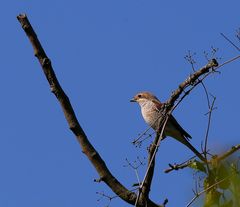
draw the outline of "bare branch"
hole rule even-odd
[[[165,169],[164,172],[167,173],[168,173],[174,170],[178,170],[183,169],[189,166],[192,162],[192,160],[197,156],[194,156],[192,157],[186,161],[182,163],[178,164],[169,164],[169,166],[170,168]]]
[[[208,73],[210,69],[211,69],[218,66],[218,61],[217,63],[216,59],[211,59],[208,64],[194,73],[195,74],[190,75],[186,80],[179,85],[178,89],[177,89],[172,93],[171,97],[167,102],[167,106],[168,108],[172,108],[175,102],[179,97],[186,87],[187,87],[193,84],[198,78],[204,74]]]
[[[51,90],[54,94],[58,100],[61,106],[70,129],[75,135],[82,148],[83,153],[87,156],[95,168],[99,175],[101,180],[105,182],[115,193],[125,201],[131,204],[134,204],[137,197],[136,194],[130,191],[119,182],[112,174],[107,167],[104,161],[96,150],[89,141],[85,133],[79,123],[77,119],[68,97],[67,96],[61,87],[57,79],[51,64],[50,60],[47,56],[30,23],[26,15],[21,13],[17,18],[30,41],[32,45],[34,50],[34,54],[38,59],[45,75],[49,83]],[[148,206],[152,206],[157,207],[157,205],[150,200],[147,200]]]

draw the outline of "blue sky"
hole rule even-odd
[[[90,206],[104,206],[109,202],[104,198],[98,203],[99,196],[95,193],[104,191],[108,195],[114,195],[104,184],[93,183],[93,179],[99,177],[82,152],[75,138],[68,128],[62,112],[55,98],[51,93],[37,60],[34,56],[31,46],[15,17],[20,13],[26,13],[53,64],[54,69],[61,84],[71,101],[80,122],[90,140],[105,160],[111,171],[128,188],[137,181],[134,171],[124,166],[126,157],[132,161],[138,156],[142,157],[146,156],[146,146],[137,149],[130,143],[139,133],[145,130],[146,126],[140,115],[139,107],[129,102],[133,95],[142,90],[151,91],[164,101],[178,85],[182,81],[191,73],[191,66],[183,59],[189,50],[196,53],[196,69],[207,63],[202,51],[210,51],[212,46],[219,49],[217,55],[222,63],[239,53],[220,36],[220,31],[234,40],[236,44],[240,45],[234,34],[239,27],[239,10],[240,2],[236,0],[230,1],[162,1],[158,0],[146,1],[141,0],[101,1],[19,1],[13,0],[2,3],[1,60],[2,69],[0,80],[2,101],[0,111],[1,115],[0,146],[0,205],[10,207],[20,206],[29,207],[47,206],[70,207],[85,205]],[[240,62],[237,61],[221,68],[221,74],[216,74],[208,78],[206,82],[209,92],[217,97],[216,104],[217,108],[214,112],[209,137],[209,147],[213,153],[218,153],[240,142],[237,130],[239,126],[239,69]],[[155,202],[161,202],[166,198],[170,199],[168,206],[184,206],[193,196],[191,190],[194,186],[193,173],[190,169],[169,174],[162,173],[168,164],[185,160],[193,154],[170,137],[162,143],[157,156],[156,171],[151,196]],[[174,114],[183,127],[193,136],[192,144],[199,148],[204,137],[208,118],[204,115],[208,110],[203,90],[200,86],[178,107]],[[118,199],[114,199],[109,206],[129,206]],[[139,175],[142,179],[145,167],[139,169]]]

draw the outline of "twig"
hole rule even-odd
[[[191,66],[191,67],[194,73],[196,71],[194,65],[196,62],[193,58],[193,55],[195,55],[195,53],[192,55],[190,51],[188,51],[188,55],[185,56],[185,60],[187,60]],[[203,88],[207,99],[208,107],[209,108],[210,108],[210,104],[209,95],[206,87],[204,83],[203,82],[202,80],[201,82],[198,77],[198,81],[200,81],[200,84],[201,84]],[[209,61],[209,57],[208,59],[207,54],[209,53],[205,52],[204,53],[207,60],[208,61]],[[213,59],[213,56],[212,57]]]
[[[198,193],[196,193],[196,194],[186,206],[187,207],[188,207],[201,195],[209,190],[213,188],[219,184],[223,182],[233,176],[233,175],[234,174],[230,175],[217,182],[210,186]]]
[[[204,81],[200,81],[201,84],[204,90],[207,100],[208,108],[210,108],[210,103],[209,94],[205,85],[203,82]]]
[[[240,48],[230,40],[227,36],[222,33],[219,34],[225,38],[225,40],[226,40],[235,48],[239,51],[240,51]]]
[[[123,166],[126,167],[128,166],[135,170],[136,169],[137,169],[141,166],[145,165],[146,164],[142,161],[141,161],[139,157],[137,157],[137,161],[136,159],[132,164],[127,158],[125,159],[127,163],[128,164]],[[138,164],[137,162],[138,160]]]
[[[167,109],[168,109],[172,108],[175,102],[179,97],[182,92],[183,92],[185,88],[193,84],[198,78],[204,74],[208,73],[210,69],[215,68],[218,66],[218,63],[216,59],[211,59],[208,64],[194,73],[195,74],[190,75],[186,80],[179,85],[178,89],[175,90],[172,94],[170,98],[166,103],[167,105]]]
[[[197,156],[194,156],[192,157],[186,161],[183,162],[179,164],[169,164],[169,166],[170,168],[165,169],[164,172],[167,173],[168,173],[174,170],[184,169],[184,168],[189,166],[192,162],[192,160]]]
[[[217,97],[213,97],[213,100],[211,105],[209,109],[208,116],[208,122],[206,132],[204,144],[204,148],[203,153],[206,160],[207,160],[207,149],[208,137],[211,123],[212,111],[213,111],[216,98]],[[210,169],[208,163],[208,161],[206,164],[208,172],[210,173]]]
[[[138,156],[137,159],[139,162],[139,164],[135,164],[135,165],[129,162],[129,161],[126,157],[126,161],[128,165],[126,165],[130,167],[134,170],[137,180],[138,184],[136,185],[139,186],[141,185],[141,183],[139,178],[138,169],[141,165],[145,165],[144,164],[139,158]],[[134,186],[136,186],[135,183]],[[135,160],[134,163],[136,162]]]
[[[117,196],[111,196],[107,195],[103,192],[97,192],[95,193],[99,195],[102,197],[96,200],[99,201],[103,198],[107,198],[109,201],[107,205],[105,206],[108,207],[109,207],[112,200],[113,199],[119,197]]]
[[[186,92],[185,93],[181,98],[175,105],[173,109],[175,109],[188,94],[198,85],[213,72],[210,72],[206,73],[204,76],[204,73],[202,78],[199,78],[199,81],[194,83],[194,85]],[[230,63],[240,58],[240,55],[239,55],[237,56],[236,56],[228,60],[214,68],[214,72],[217,71],[217,70],[225,65]]]
[[[102,198],[100,198],[96,201],[100,201],[103,197],[108,199],[109,201],[108,205],[107,205],[108,207],[110,203],[113,199],[118,198],[121,196],[115,195],[111,196],[104,193],[104,191],[100,192],[97,192],[95,193],[102,196]],[[139,189],[137,188],[133,188],[133,189],[129,191],[133,192]]]
[[[240,58],[240,55],[238,55],[228,60],[214,68],[214,72],[215,71],[227,64],[228,64]],[[210,74],[206,74],[204,77],[204,80],[208,75]]]
[[[141,133],[140,134],[137,138],[132,141],[132,144],[136,144],[141,141],[138,141],[144,136],[145,136],[147,132],[151,129],[150,125],[146,130]]]
[[[132,144],[136,146],[136,147],[140,147],[144,141],[152,137],[153,134],[155,134],[155,132],[151,132],[153,133],[145,134],[146,133],[142,134],[142,132],[139,136],[139,137],[132,141]],[[150,128],[150,127],[146,130],[148,131]],[[144,136],[146,137],[143,137]]]

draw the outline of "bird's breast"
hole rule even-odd
[[[142,115],[146,123],[150,126],[155,130],[157,129],[157,123],[158,123],[157,121],[159,117],[160,114],[159,113],[156,109],[155,105],[154,104],[150,102],[151,103],[147,103],[141,106],[141,109]]]

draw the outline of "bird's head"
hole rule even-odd
[[[155,100],[159,101],[156,96],[155,97],[152,93],[148,92],[141,92],[137,94],[133,97],[134,98],[129,101],[132,102],[136,102],[140,104],[147,101],[151,101]]]

